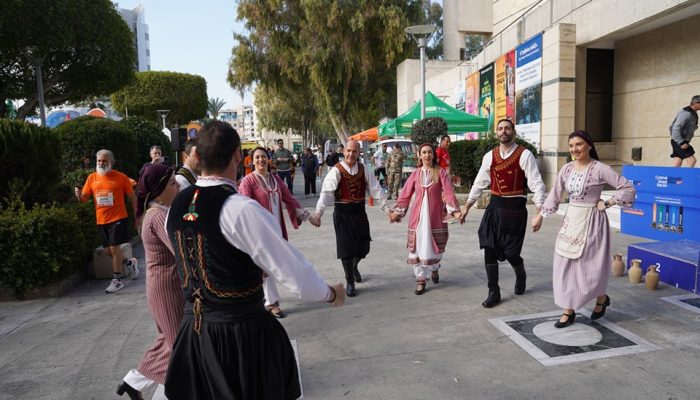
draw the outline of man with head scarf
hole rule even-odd
[[[481,166],[470,192],[465,211],[461,220],[462,224],[469,210],[476,202],[484,189],[490,188],[491,195],[489,204],[484,214],[478,231],[480,246],[484,251],[485,266],[488,283],[488,295],[482,305],[488,308],[499,304],[501,300],[499,281],[499,261],[508,260],[515,272],[516,278],[514,292],[517,296],[523,294],[526,288],[526,274],[523,260],[520,255],[527,225],[527,188],[534,192],[534,199],[538,212],[545,199],[545,188],[534,156],[530,151],[515,143],[516,130],[513,122],[508,119],[503,119],[498,122],[496,137],[500,144],[484,155]]]
[[[115,162],[114,156],[111,151],[104,149],[97,152],[96,156],[97,160],[96,171],[90,174],[82,188],[76,187],[75,194],[79,201],[84,202],[91,198],[94,200],[97,225],[102,244],[112,258],[113,278],[105,293],[115,293],[124,287],[121,278],[131,274],[133,280],[139,275],[137,258],[125,259],[120,246],[129,241],[127,226],[128,215],[125,200],[128,200],[134,210],[136,209],[136,201],[130,180],[125,174],[112,169]]]

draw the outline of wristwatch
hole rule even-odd
[[[597,203],[597,208],[600,210],[608,209],[611,206],[609,202],[608,204],[608,201],[603,201],[601,198]],[[603,204],[603,208],[602,208],[598,205],[602,202]]]

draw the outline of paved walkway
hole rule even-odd
[[[282,288],[282,306],[288,317],[281,321],[298,346],[305,399],[700,399],[700,380],[696,379],[700,361],[700,314],[660,299],[690,293],[662,284],[656,293],[629,282],[626,277],[610,278],[609,293],[613,303],[601,324],[591,323],[583,315],[578,330],[565,337],[546,329],[559,312],[552,299],[551,271],[554,237],[562,217],[547,218],[542,232],[527,235],[523,255],[529,275],[526,295],[513,296],[514,273],[506,263],[501,266],[502,305],[486,310],[480,304],[486,293],[483,260],[475,233],[483,211],[473,210],[464,226],[452,224],[439,285],[429,284],[425,295],[415,296],[412,269],[405,264],[406,224],[391,224],[377,207],[368,208],[374,241],[369,257],[359,265],[366,281],[357,285],[360,294],[338,310],[322,304],[302,304]],[[105,295],[106,280],[89,280],[64,298],[0,303],[0,399],[113,399],[116,385],[127,370],[134,367],[155,336],[155,326],[146,308],[144,275],[117,294]],[[289,238],[316,266],[328,281],[341,281],[342,269],[336,258],[331,213],[327,213],[319,230],[306,223]],[[627,244],[643,240],[613,232],[613,250],[625,253]],[[598,352],[611,349],[603,358],[573,362],[564,356]],[[317,199],[303,199],[303,180],[297,176],[295,194],[310,209]],[[134,252],[144,260],[141,247]],[[549,367],[543,357],[555,360]]]

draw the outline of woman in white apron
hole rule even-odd
[[[539,231],[544,217],[556,212],[564,190],[569,194],[569,205],[556,241],[553,265],[553,288],[555,303],[565,311],[555,325],[558,329],[574,324],[576,314],[574,310],[583,306],[595,298],[596,304],[590,319],[597,319],[603,316],[611,301],[606,292],[609,272],[611,267],[609,226],[606,209],[616,204],[625,207],[631,206],[635,198],[635,190],[630,182],[607,165],[598,161],[597,153],[590,135],[584,131],[575,131],[569,135],[569,150],[574,160],[566,165],[560,170],[555,185],[549,194],[539,213],[532,220],[533,231]],[[606,184],[616,188],[612,198],[604,202],[600,197]]]

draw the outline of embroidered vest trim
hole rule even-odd
[[[519,163],[521,155],[525,149],[523,146],[517,145],[516,149],[508,158],[503,159],[500,155],[499,147],[494,148],[492,152],[492,161],[490,170],[491,184],[491,191],[492,195],[503,196],[527,195],[525,174]]]

